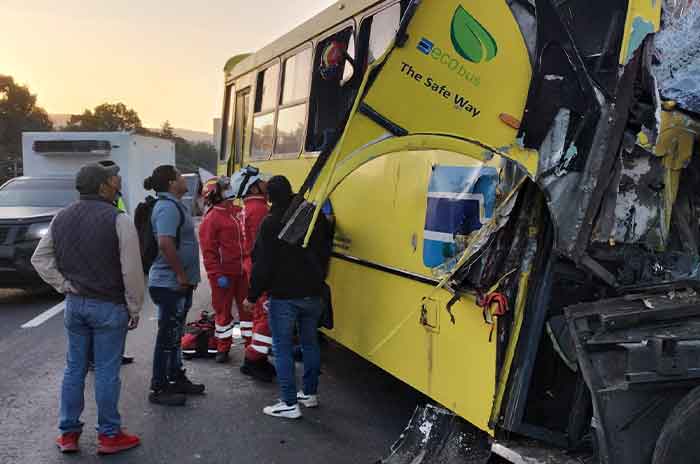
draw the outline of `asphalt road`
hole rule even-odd
[[[142,438],[142,447],[117,455],[103,458],[96,455],[96,416],[92,374],[88,373],[81,452],[76,455],[61,455],[56,448],[58,401],[65,356],[62,310],[36,326],[21,328],[24,324],[61,303],[60,296],[0,290],[0,464],[26,464],[83,462],[138,463],[238,463],[255,464],[334,463],[371,464],[386,455],[410,418],[419,396],[414,390],[343,348],[332,344],[324,348],[320,392],[321,408],[305,411],[300,421],[285,421],[263,415],[260,409],[278,398],[276,385],[258,383],[240,374],[238,368],[242,359],[240,340],[235,344],[231,364],[219,365],[210,360],[185,361],[189,377],[206,384],[207,395],[191,398],[185,407],[171,408],[149,404],[147,398],[155,330],[154,310],[151,302],[145,307],[140,326],[127,337],[127,354],[135,356],[135,363],[122,368],[122,387],[120,407],[125,427]],[[197,291],[191,316],[209,307],[209,289],[204,285]]]

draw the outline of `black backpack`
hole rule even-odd
[[[153,229],[151,221],[153,211],[155,204],[160,200],[148,195],[145,200],[137,205],[134,215],[134,221],[138,235],[144,274],[148,274],[152,265],[159,253],[159,247]],[[177,229],[176,238],[176,247],[179,248],[180,242],[181,229],[184,224],[185,219],[183,211],[175,201],[169,198],[162,198],[162,200],[170,201],[174,203],[180,215],[180,221]]]

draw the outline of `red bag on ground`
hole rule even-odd
[[[181,341],[182,354],[185,359],[214,357],[217,352],[217,346],[215,334],[215,328],[214,315],[206,311],[201,311],[199,320],[187,323]]]

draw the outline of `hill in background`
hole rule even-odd
[[[191,142],[204,142],[213,143],[213,134],[207,132],[178,128],[172,128],[175,135]],[[59,130],[66,125],[71,116],[70,114],[50,114],[49,117],[54,125],[55,129]],[[149,130],[157,131],[161,129],[158,128],[149,128]]]

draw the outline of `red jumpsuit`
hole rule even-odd
[[[264,294],[256,303],[253,314],[252,340],[246,344],[245,357],[247,361],[256,362],[266,360],[272,343],[272,339],[268,321],[267,308],[268,304],[267,298]],[[244,267],[249,280],[252,268],[251,255],[259,227],[268,212],[268,205],[264,195],[249,195],[244,200],[244,209],[243,213],[245,233],[245,248]]]
[[[212,303],[215,313],[215,318],[217,345],[217,352],[229,352],[232,342],[233,328],[232,305],[234,298],[239,309],[239,316],[242,321],[245,316],[242,312],[243,302],[247,296],[248,282],[243,266],[244,252],[244,240],[245,234],[243,226],[242,209],[227,200],[211,208],[206,214],[201,223],[199,233],[204,265],[210,282],[212,293]],[[229,281],[228,288],[219,288],[218,279],[223,276],[227,277]]]

